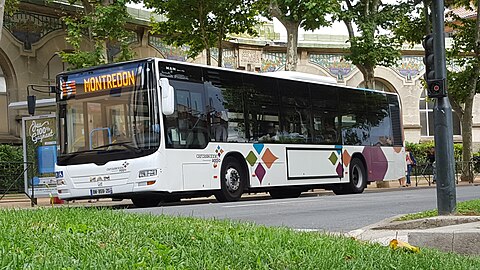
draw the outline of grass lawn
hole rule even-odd
[[[457,203],[457,215],[474,216],[480,216],[480,199],[476,199],[474,200],[466,201]],[[438,212],[435,208],[435,210],[430,210],[422,212],[412,214],[408,214],[397,219],[397,220],[401,221],[418,219],[423,218],[438,216]]]
[[[269,228],[248,223],[163,216],[132,214],[105,209],[60,207],[31,210],[0,210],[0,269],[457,269],[479,269],[480,257],[468,257],[424,249],[418,254],[390,250],[388,247],[360,242],[354,239],[308,232],[297,232],[284,228]]]

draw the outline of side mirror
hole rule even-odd
[[[161,101],[162,111],[164,115],[171,115],[173,114],[175,110],[174,89],[170,84],[168,78],[161,78],[160,80],[161,92]]]

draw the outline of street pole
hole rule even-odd
[[[456,211],[455,165],[453,141],[453,131],[452,110],[448,95],[436,98],[434,109],[434,131],[435,149],[437,205],[439,215],[453,215]],[[436,79],[445,79],[444,87],[446,87],[446,64],[445,49],[444,26],[444,0],[433,0],[432,5],[434,45],[434,66]]]

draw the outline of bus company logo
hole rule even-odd
[[[129,164],[126,160],[122,165],[126,170]]]
[[[220,164],[221,160],[221,156],[224,152],[224,150],[218,145],[216,149],[215,148],[216,158],[212,160],[213,164],[213,167],[216,168],[217,168],[219,162]]]
[[[111,173],[112,172],[121,172],[119,173],[127,172],[127,166],[130,165],[126,162],[125,162],[121,165],[123,166],[113,167],[107,168],[106,171]]]
[[[259,180],[260,184],[261,184],[267,172],[267,169],[271,169],[273,163],[279,158],[273,154],[269,148],[265,148],[263,144],[253,144],[254,152],[253,150],[248,153],[246,157],[247,162],[248,162],[252,168],[256,165],[255,170],[254,169],[255,174]]]
[[[73,96],[77,95],[76,94],[76,84],[75,80],[71,80],[71,81],[62,82],[61,87],[61,91],[60,95],[61,99]]]

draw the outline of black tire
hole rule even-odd
[[[362,161],[357,158],[353,158],[350,164],[350,182],[347,184],[342,184],[336,185],[331,189],[336,195],[353,194],[362,193],[366,187],[368,178],[365,167]]]
[[[269,191],[270,196],[274,199],[295,198],[297,198],[301,195],[302,191],[297,189],[291,189],[285,188],[287,189],[277,189]]]
[[[240,164],[237,159],[232,157],[228,157],[223,160],[222,164],[221,175],[221,189],[215,193],[216,199],[220,202],[229,202],[238,201],[241,197],[245,188],[247,180],[247,176],[245,171]]]
[[[136,198],[131,198],[132,201],[135,206],[136,207],[141,208],[150,207],[154,207],[158,206],[162,199],[150,197],[134,197]]]

